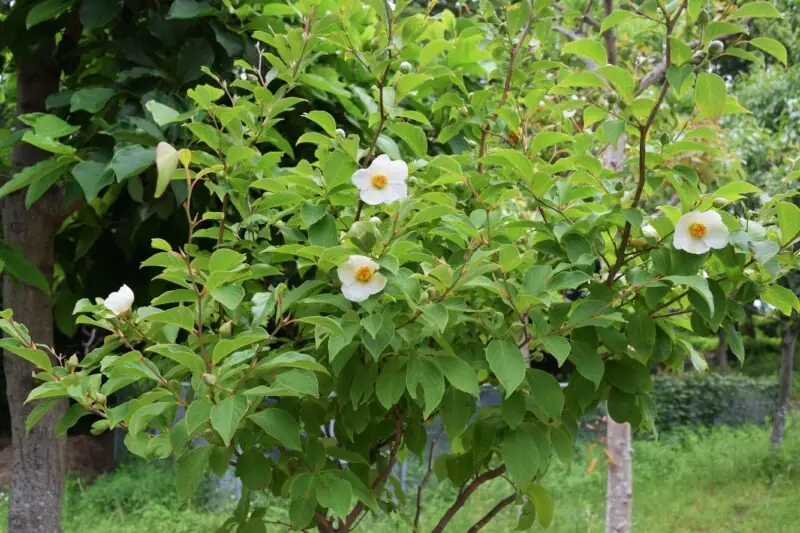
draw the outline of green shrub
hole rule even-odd
[[[686,374],[678,377],[661,375],[653,378],[654,390],[653,397],[656,407],[656,425],[660,432],[668,431],[685,426],[693,426],[738,425],[744,423],[761,423],[771,412],[777,392],[777,382],[772,378],[754,378],[737,374],[725,375],[708,373],[706,374]]]

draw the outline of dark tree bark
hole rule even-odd
[[[35,385],[32,375],[33,365],[9,353],[4,356],[4,364],[12,430],[12,483],[10,501],[8,533],[56,533],[60,531],[60,513],[64,480],[63,470],[65,439],[56,439],[53,435],[54,424],[64,411],[65,405],[51,410],[30,433],[26,433],[25,422],[35,403],[25,405],[24,401]],[[54,188],[44,195],[28,210],[24,204],[25,191],[17,192],[2,200],[3,237],[11,246],[15,247],[51,281],[53,272],[55,236],[60,223],[61,194]],[[58,90],[60,71],[53,57],[54,49],[52,39],[42,39],[34,55],[18,62],[17,81],[17,114],[44,112],[46,97]],[[28,326],[33,341],[53,345],[53,311],[50,297],[37,289],[5,275],[3,286],[3,306],[14,310],[15,319]],[[12,169],[15,173],[46,158],[50,155],[24,142],[14,148],[12,155]]]
[[[779,452],[783,442],[786,420],[789,412],[792,383],[793,364],[796,352],[797,330],[798,320],[790,318],[784,319],[781,356],[781,362],[778,393],[770,443],[771,450],[775,453]]]

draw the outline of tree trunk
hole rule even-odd
[[[716,357],[719,370],[727,370],[728,366],[728,350],[726,338],[724,329],[720,328],[718,331],[718,344]]]
[[[33,365],[7,352],[4,361],[12,434],[12,473],[8,533],[56,533],[60,531],[60,513],[64,480],[63,471],[65,439],[56,439],[53,435],[54,424],[63,413],[65,405],[50,411],[30,433],[26,433],[25,422],[34,405],[23,403],[36,384],[32,377]],[[60,193],[55,188],[44,195],[28,210],[24,204],[25,191],[17,192],[2,200],[3,238],[17,249],[51,281],[54,259],[54,239],[59,226]],[[54,47],[52,40],[43,40],[33,57],[19,61],[17,83],[17,113],[45,112],[45,98],[58,90],[59,70],[53,58]],[[3,284],[3,306],[14,310],[15,319],[28,326],[33,341],[53,345],[53,311],[51,298],[39,290],[6,275]],[[17,172],[46,158],[50,155],[26,143],[19,143],[12,152],[12,171]]]
[[[783,442],[786,420],[789,411],[792,382],[793,363],[795,358],[797,334],[796,327],[797,321],[790,317],[784,321],[779,382],[779,386],[770,444],[771,450],[775,453],[779,452]]]
[[[607,435],[608,439],[607,445],[610,456],[608,463],[606,533],[629,533],[632,528],[632,500],[633,490],[631,428],[629,423],[619,424],[608,417]]]

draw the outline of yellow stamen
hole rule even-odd
[[[705,236],[707,232],[707,229],[705,225],[701,223],[696,222],[689,225],[689,231],[692,236],[696,238],[701,238]]]
[[[357,268],[355,272],[355,278],[359,281],[363,283],[369,282],[373,275],[373,271],[370,267],[365,265]]]
[[[372,176],[371,181],[373,187],[380,190],[385,188],[388,184],[388,179],[385,175],[381,174],[376,174]]]

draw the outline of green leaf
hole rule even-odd
[[[497,377],[504,389],[506,397],[510,396],[519,386],[525,378],[526,363],[522,353],[516,345],[507,341],[494,340],[487,347],[485,353],[486,359],[492,371]]]
[[[324,111],[314,110],[305,114],[306,117],[320,126],[326,134],[332,137],[336,137],[336,122],[332,115]]]
[[[208,268],[211,273],[217,272],[230,271],[234,270],[245,261],[246,257],[242,254],[233,250],[225,248],[218,248],[211,256]]]
[[[602,136],[609,144],[616,145],[624,132],[626,125],[626,121],[622,119],[614,119],[612,120],[608,120],[603,123],[601,127]]]
[[[89,203],[96,198],[101,190],[114,182],[114,172],[106,164],[89,160],[80,162],[72,168],[71,173],[83,190],[86,199]]]
[[[742,198],[742,195],[747,194],[759,194],[763,192],[755,185],[743,180],[737,180],[728,183],[707,196],[719,197],[724,198],[730,201],[736,201]]]
[[[724,35],[733,35],[741,33],[748,34],[748,29],[744,26],[723,21],[717,21],[709,24],[706,29],[703,35],[703,43],[705,44]]]
[[[741,363],[744,363],[745,353],[744,345],[740,335],[733,324],[726,324],[724,327],[725,335],[725,339],[728,345]]]
[[[727,93],[727,89],[724,81],[719,75],[703,72],[697,76],[695,94],[696,102],[702,116],[715,121],[723,115]]]
[[[559,367],[563,365],[570,353],[571,349],[569,341],[563,337],[559,336],[547,336],[542,339],[543,346],[549,353],[555,357],[559,364]]]
[[[406,123],[397,122],[390,125],[389,129],[410,147],[415,157],[422,158],[427,154],[427,139],[423,129],[421,127]]]
[[[573,341],[571,359],[579,373],[599,387],[603,377],[605,369],[603,362],[597,352],[596,348],[584,342],[577,341]]]
[[[202,357],[186,346],[174,344],[157,344],[148,348],[144,351],[150,351],[168,358],[174,361],[192,371],[201,373],[206,371],[205,363]]]
[[[655,322],[647,313],[638,312],[632,314],[629,318],[627,330],[627,336],[631,345],[642,355],[649,356],[655,344],[656,335]]]
[[[109,24],[119,12],[121,5],[116,2],[110,2],[106,0],[82,0],[80,11],[80,18],[83,29],[89,31],[101,28]]]
[[[73,92],[70,98],[70,114],[79,111],[86,111],[93,114],[101,111],[106,104],[117,92],[116,90],[107,88],[86,88]]]
[[[164,126],[168,124],[182,120],[182,117],[180,113],[174,109],[168,106],[154,100],[150,100],[145,105],[146,110],[149,111],[154,121],[160,126]]]
[[[198,488],[201,479],[206,469],[214,446],[206,445],[192,449],[178,459],[177,464],[176,483],[179,497],[186,499],[192,497]]]
[[[786,316],[790,316],[793,310],[800,311],[800,302],[795,294],[791,290],[775,284],[772,284],[767,286],[761,294],[761,298],[764,302],[777,308]]]
[[[535,405],[553,420],[560,420],[562,411],[564,406],[564,394],[558,381],[550,374],[541,370],[535,369],[528,369],[527,375],[527,379],[530,390],[530,395]]]
[[[73,0],[45,0],[33,6],[28,13],[26,20],[26,29],[29,29],[43,22],[56,18],[66,11],[71,7]]]
[[[39,289],[46,294],[50,294],[49,281],[39,269],[31,263],[19,252],[0,243],[0,261],[4,263],[3,271],[14,278]]]
[[[468,363],[456,356],[440,355],[433,358],[433,361],[439,369],[444,377],[456,388],[462,391],[475,396],[479,395],[479,383],[476,373]]]
[[[259,426],[262,430],[287,448],[298,450],[302,448],[300,437],[300,429],[296,420],[292,415],[280,408],[268,408],[249,416],[249,419]]]
[[[538,469],[540,460],[536,441],[531,433],[520,427],[508,433],[503,440],[500,447],[500,453],[509,475],[514,483],[520,486],[527,486],[532,480]]]
[[[116,151],[113,156],[109,166],[114,172],[118,183],[130,178],[139,175],[155,163],[155,148],[148,148],[138,145],[128,145]]]
[[[559,458],[565,465],[569,466],[572,460],[574,449],[574,440],[564,429],[558,428],[552,428],[550,434],[552,446]]]
[[[784,66],[788,66],[788,58],[786,48],[778,41],[774,39],[765,37],[759,37],[750,40],[750,44],[768,53],[780,61]]]
[[[168,310],[155,313],[151,315],[148,315],[147,320],[151,322],[163,323],[170,324],[191,332],[194,328],[195,322],[195,317],[189,308],[185,307],[175,307]]]
[[[42,113],[32,113],[19,116],[19,120],[32,127],[34,131],[37,135],[56,139],[73,134],[80,129],[80,126],[74,126],[69,124],[59,117],[50,114]]]
[[[604,33],[608,30],[625,21],[635,16],[634,14],[629,11],[624,10],[620,9],[615,9],[611,14],[604,18],[601,24],[600,33]]]
[[[792,203],[783,201],[778,203],[776,210],[777,214],[779,227],[781,231],[781,243],[786,244],[791,243],[793,239],[797,238],[800,231],[800,208],[796,205]]]
[[[264,451],[257,448],[248,448],[242,455],[237,458],[235,474],[241,480],[243,485],[251,490],[263,490],[269,487],[272,477],[272,472],[273,462],[266,456]]]
[[[221,402],[213,406],[210,411],[210,418],[212,427],[220,436],[223,440],[226,446],[230,445],[232,439],[248,409],[248,400],[243,396],[229,396]]]
[[[75,162],[75,158],[67,156],[49,158],[27,167],[13,175],[11,179],[5,182],[0,189],[0,198],[5,197],[14,192],[39,181],[50,182],[64,174]]]
[[[316,486],[317,501],[322,507],[330,509],[341,518],[345,517],[350,509],[352,497],[352,487],[348,481],[335,472],[324,472],[318,479]]]
[[[212,363],[217,364],[234,352],[252,344],[258,343],[267,340],[266,333],[248,332],[244,332],[231,339],[224,339],[219,341],[214,347],[212,358]]]
[[[245,289],[240,285],[228,285],[221,287],[217,287],[211,290],[210,294],[212,298],[226,307],[231,310],[235,310],[241,303],[245,295]]]
[[[714,298],[709,288],[708,281],[704,278],[700,276],[669,276],[664,279],[666,279],[680,285],[686,285],[701,295],[707,302],[712,316],[714,313]]]
[[[0,347],[9,352],[11,352],[33,364],[36,368],[48,372],[52,371],[53,367],[48,354],[39,350],[30,348],[20,345],[16,339],[7,339],[12,342],[6,342],[6,339],[2,339]]]
[[[32,145],[44,151],[60,155],[67,155],[75,153],[76,149],[45,136],[39,135],[29,130],[23,134],[22,141]]]
[[[56,423],[53,430],[53,436],[58,437],[65,436],[68,430],[74,426],[81,418],[92,413],[87,408],[80,404],[75,403],[67,411]]]
[[[387,362],[379,374],[375,387],[375,394],[382,406],[388,409],[397,404],[402,396],[406,389],[406,383],[405,362],[399,358],[391,358]]]
[[[746,3],[727,17],[730,19],[747,18],[781,18],[782,16],[780,12],[770,3],[761,1]]]
[[[168,19],[191,19],[209,16],[214,14],[215,10],[206,1],[190,0],[174,0],[166,17]]]
[[[534,140],[530,148],[530,153],[536,153],[555,144],[572,142],[572,137],[566,134],[557,132],[541,132],[535,136]]]
[[[589,59],[601,67],[608,63],[606,50],[603,44],[596,40],[589,38],[584,38],[569,42],[562,47],[561,54],[575,54],[582,58]]]
[[[406,369],[406,385],[411,397],[417,399],[418,395],[417,389],[421,385],[423,395],[424,405],[423,416],[426,418],[432,413],[441,402],[445,389],[444,379],[437,367],[429,360],[418,357],[413,357],[409,362]]]
[[[552,498],[543,487],[537,484],[532,484],[528,486],[526,493],[530,501],[534,504],[539,523],[543,528],[547,528],[552,523],[554,516],[554,504]]]
[[[34,426],[51,410],[62,402],[58,399],[52,399],[45,402],[39,403],[30,413],[27,418],[25,426],[26,433],[29,433]]]

